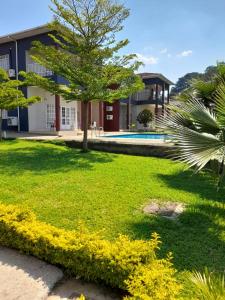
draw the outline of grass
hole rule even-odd
[[[120,233],[127,234],[133,238],[141,238],[148,239],[151,233],[155,231],[161,235],[163,245],[160,254],[164,255],[169,251],[173,252],[175,266],[180,270],[202,270],[206,267],[216,270],[225,270],[225,189],[221,189],[217,194],[213,179],[206,174],[192,175],[192,171],[184,171],[184,165],[165,159],[129,156],[97,152],[82,154],[77,150],[48,142],[42,143],[38,142],[14,140],[2,142],[0,146],[0,202],[7,204],[11,203],[31,208],[41,220],[66,229],[74,229],[80,220],[84,221],[91,230],[100,230],[104,229],[106,237],[111,239]],[[180,201],[188,204],[188,208],[178,221],[171,221],[159,217],[147,216],[143,214],[141,209],[150,199]]]

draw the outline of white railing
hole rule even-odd
[[[149,100],[151,97],[151,91],[149,90],[145,90],[138,92],[132,96],[132,99],[136,101],[147,100]]]
[[[39,75],[44,77],[47,76],[52,76],[53,74],[53,72],[42,66],[37,63],[29,63],[28,65],[27,63],[26,70],[28,72],[33,72]]]

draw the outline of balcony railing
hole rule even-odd
[[[39,75],[45,77],[54,75],[53,74],[53,72],[42,66],[37,63],[29,63],[28,65],[27,63],[26,70],[28,72],[33,72]]]
[[[146,89],[146,90],[141,91],[136,93],[137,94],[132,95],[132,100],[139,101],[146,100],[150,100],[152,97],[151,91]]]

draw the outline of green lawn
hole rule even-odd
[[[0,143],[0,201],[7,204],[12,203],[30,207],[37,214],[40,219],[59,227],[70,229],[76,228],[78,220],[84,221],[91,230],[97,230],[104,229],[106,238],[113,238],[120,233],[128,234],[133,238],[149,238],[151,233],[155,231],[160,234],[163,242],[161,254],[169,251],[173,251],[175,266],[180,270],[195,268],[199,270],[206,266],[218,270],[224,270],[225,263],[225,188],[217,193],[213,180],[203,174],[193,176],[191,171],[184,171],[184,166],[166,159],[162,159],[121,155],[97,152],[82,154],[77,150],[50,143],[44,143],[14,140]],[[188,209],[180,218],[178,222],[167,220],[160,217],[152,217],[143,215],[141,207],[151,199],[180,201],[188,204]]]

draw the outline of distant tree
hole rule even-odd
[[[223,63],[218,63],[216,67],[211,67],[207,68],[206,72],[203,78],[204,79],[193,79],[189,88],[185,90],[178,96],[177,97],[178,100],[187,101],[191,96],[198,97],[199,100],[203,102],[205,106],[209,108],[213,106],[214,105],[213,101],[215,92],[216,92],[217,88],[221,83],[221,80],[225,81],[225,64]]]
[[[9,110],[14,109],[18,107],[25,107],[32,103],[42,100],[40,99],[42,98],[36,97],[25,98],[23,92],[18,88],[23,84],[21,81],[17,80],[10,80],[10,79],[7,74],[6,71],[1,68],[0,69],[0,140],[2,140],[2,129],[3,111],[5,110]]]
[[[150,110],[146,109],[145,109],[139,113],[137,117],[137,121],[141,124],[144,124],[142,125],[146,128],[148,125],[153,119],[153,114]]]
[[[176,95],[187,89],[191,86],[191,81],[194,79],[200,79],[202,77],[200,73],[196,72],[191,72],[193,73],[188,73],[184,76],[178,79],[177,83],[176,84],[171,90],[171,96]]]
[[[182,77],[178,79],[177,83],[176,84],[171,90],[171,96],[175,96],[183,92],[191,87],[194,80],[199,80],[203,82],[207,82],[213,80],[218,74],[218,66],[223,67],[225,66],[225,64],[224,62],[220,62],[216,64],[218,65],[212,66],[210,66],[205,69],[204,73],[200,73],[196,72],[188,73]]]
[[[66,101],[82,101],[84,109],[83,120],[84,127],[83,146],[84,151],[88,151],[88,140],[87,136],[88,128],[88,104],[93,101],[104,101],[111,102],[122,98],[126,98],[130,95],[143,88],[143,84],[141,78],[134,73],[141,64],[134,61],[136,55],[129,55],[119,56],[118,51],[129,43],[127,39],[117,42],[115,39],[115,34],[123,29],[122,23],[129,16],[129,10],[122,5],[113,0],[52,0],[54,7],[52,10],[55,16],[55,20],[50,26],[53,33],[49,35],[53,40],[57,46],[47,46],[39,42],[33,43],[32,56],[33,60],[51,70],[56,74],[60,75],[67,80],[68,85],[64,86],[57,84],[49,79],[45,78],[33,73],[22,73],[28,84],[34,84],[47,90],[52,93],[61,95]]]

